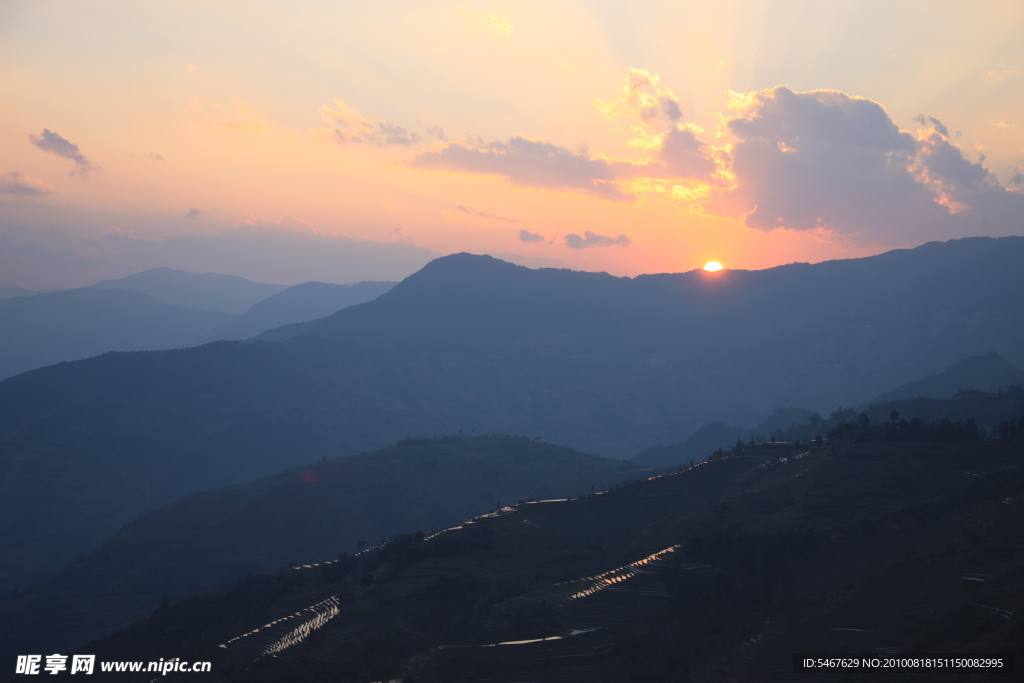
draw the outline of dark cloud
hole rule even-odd
[[[200,218],[204,215],[203,211],[197,208],[191,208],[186,212],[185,217],[192,220],[196,220]]]
[[[525,243],[542,242],[545,238],[541,235],[537,233],[533,233],[525,229],[521,229],[519,232],[519,240]]]
[[[515,137],[506,142],[496,142],[485,145],[473,146],[452,142],[438,151],[421,152],[409,164],[422,169],[455,171],[503,176],[510,183],[517,186],[576,191],[615,201],[624,201],[633,198],[618,187],[612,167],[604,160],[590,158],[553,144]]]
[[[519,219],[505,217],[479,211],[472,210],[464,206],[460,205],[456,209],[461,212],[480,217],[493,220],[510,223],[521,223]]]
[[[42,181],[25,175],[17,171],[10,171],[5,178],[0,175],[0,194],[5,194],[25,196],[40,196],[54,193],[55,191],[53,187]]]
[[[575,249],[583,249],[595,246],[611,246],[616,245],[624,247],[629,246],[632,242],[630,238],[623,234],[619,234],[614,238],[594,233],[590,231],[586,231],[583,237],[575,233],[568,234],[564,238],[565,245],[570,248]]]
[[[77,145],[64,138],[55,132],[45,129],[40,136],[33,134],[29,136],[32,143],[38,148],[46,152],[51,153],[74,162],[75,167],[69,174],[78,175],[87,180],[91,173],[98,169],[80,151]]]

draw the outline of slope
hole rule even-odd
[[[256,577],[184,601],[84,650],[102,659],[152,659],[167,655],[214,662],[214,680],[367,682],[376,680],[477,681],[788,680],[794,652],[1018,652],[1022,598],[1015,586],[1024,576],[1024,441],[961,441],[841,442],[801,449],[768,446],[580,499],[519,504],[478,518],[435,536],[408,533],[361,555]],[[903,671],[898,680],[960,680],[961,672]],[[802,672],[794,681],[832,680],[831,673]],[[853,672],[845,680],[877,680],[877,672]]]
[[[333,459],[250,483],[189,496],[131,522],[94,552],[76,561],[42,583],[19,593],[0,608],[0,660],[24,650],[41,647],[48,652],[71,650],[118,627],[124,627],[149,613],[164,597],[173,600],[243,577],[248,573],[313,562],[408,529],[441,529],[503,504],[539,495],[573,496],[616,483],[624,476],[627,464],[521,438],[491,435],[405,441],[385,450],[344,459]]]
[[[0,379],[43,366],[86,358],[110,351],[126,351],[171,348],[190,344],[197,337],[232,320],[236,316],[218,311],[201,311],[163,304],[146,294],[124,290],[83,288],[4,299],[0,299]]]
[[[330,284],[311,281],[291,287],[254,304],[241,317],[206,334],[196,342],[203,343],[219,340],[247,339],[270,329],[290,324],[309,321],[327,316],[349,306],[367,302],[391,289],[395,283],[389,282],[361,282],[348,285]]]

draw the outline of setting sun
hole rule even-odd
[[[704,270],[713,272],[722,270],[723,266],[719,262],[715,261],[709,261],[703,268]]]

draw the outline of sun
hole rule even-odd
[[[703,270],[711,272],[723,270],[723,266],[719,262],[715,261],[710,261],[704,265]]]

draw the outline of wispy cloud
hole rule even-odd
[[[84,179],[88,179],[93,171],[99,169],[83,155],[78,146],[55,132],[44,129],[41,135],[30,135],[30,140],[36,147],[45,152],[51,153],[74,162],[75,166],[69,175],[77,175]]]
[[[519,219],[505,217],[480,211],[473,210],[461,205],[456,208],[460,212],[488,219],[511,223],[521,223]]]
[[[319,128],[316,132],[321,137],[341,145],[366,144],[382,147],[394,145],[408,146],[416,143],[421,139],[420,135],[401,126],[387,121],[372,122],[341,100],[333,98],[334,109],[327,105],[321,107],[321,114],[336,126],[326,131]],[[436,126],[428,129],[429,134],[444,140],[443,130]]]
[[[501,35],[506,38],[511,38],[514,29],[512,22],[506,17],[496,12],[488,12],[482,15],[472,12],[463,11],[459,10],[463,17],[472,21],[481,23],[488,29]]]
[[[25,196],[38,196],[52,194],[56,190],[50,185],[41,180],[25,175],[17,171],[10,171],[6,177],[0,176],[0,194],[5,194]]]
[[[204,215],[203,211],[197,208],[189,208],[185,215],[186,218],[192,220],[196,220],[200,219]]]
[[[614,237],[610,237],[588,231],[586,231],[582,237],[575,233],[565,235],[564,240],[565,245],[572,249],[583,249],[595,246],[603,247],[612,246],[617,246],[626,247],[632,244],[632,240],[627,236],[623,234],[619,234]]]

